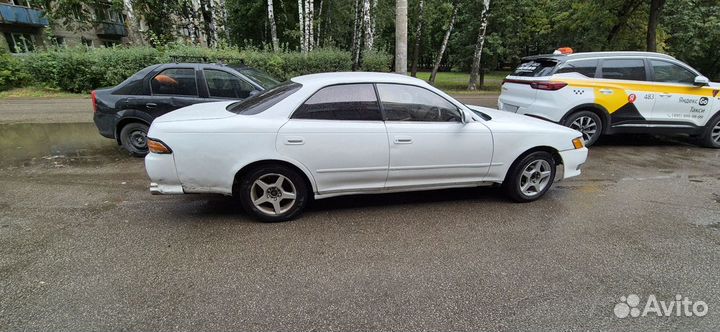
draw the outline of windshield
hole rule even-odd
[[[250,79],[264,88],[269,89],[274,87],[280,84],[280,82],[268,74],[260,70],[252,68],[246,67],[236,68],[237,72],[238,71]]]
[[[302,87],[301,84],[290,81],[287,81],[270,89],[248,98],[228,105],[226,109],[231,112],[247,115],[252,115],[260,113],[270,108],[294,93]]]

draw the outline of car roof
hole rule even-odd
[[[328,85],[348,83],[401,83],[417,85],[427,85],[425,81],[409,76],[400,74],[392,73],[366,72],[333,72],[329,73],[321,73],[305,75],[292,78],[292,81],[305,85]]]
[[[584,52],[569,54],[545,54],[523,57],[522,60],[525,61],[540,59],[550,59],[562,62],[563,61],[578,59],[613,57],[623,56],[644,57],[649,57],[669,59],[676,59],[670,55],[654,52],[626,51],[620,52]]]

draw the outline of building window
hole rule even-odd
[[[64,47],[65,45],[65,38],[61,36],[53,36],[51,39],[52,45],[58,47]]]
[[[28,33],[16,33],[6,33],[6,39],[8,43],[10,51],[13,53],[24,53],[31,52],[35,49],[34,40],[34,36]]]
[[[93,47],[93,40],[85,38],[86,37],[81,37],[81,43],[86,46],[89,47]]]
[[[13,4],[17,6],[30,7],[30,1],[28,0],[13,0],[12,3]]]

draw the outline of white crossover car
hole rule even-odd
[[[310,199],[352,194],[377,193],[502,184],[509,197],[518,202],[533,201],[542,196],[554,182],[558,164],[563,178],[578,176],[588,152],[578,131],[537,119],[463,104],[423,81],[402,75],[375,73],[325,73],[298,77],[243,101],[196,104],[159,117],[153,122],[148,135],[149,153],[145,160],[153,194],[215,193],[236,196],[247,211],[263,221],[289,220],[299,215]]]

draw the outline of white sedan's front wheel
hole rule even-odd
[[[513,165],[509,171],[503,184],[504,190],[510,198],[517,202],[528,202],[536,200],[545,194],[554,181],[556,170],[556,164],[554,158],[550,153],[543,151],[538,151],[529,154]]]
[[[308,198],[308,188],[302,176],[289,167],[279,165],[255,168],[242,178],[238,192],[243,208],[261,221],[270,222],[275,222],[291,220],[300,214],[306,205]]]

